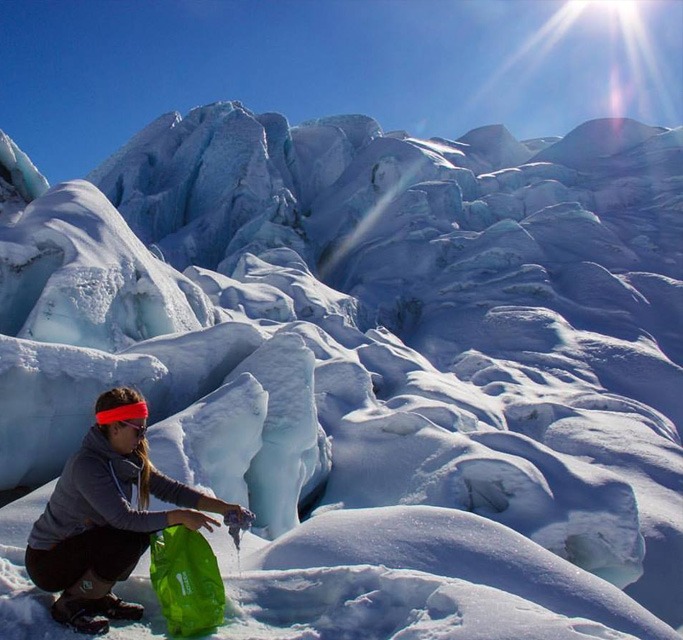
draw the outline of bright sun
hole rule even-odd
[[[519,48],[510,54],[496,71],[468,101],[470,107],[494,95],[501,80],[514,69],[522,82],[532,75],[536,64],[553,58],[553,51],[572,30],[582,31],[588,37],[607,39],[611,45],[612,61],[604,68],[596,68],[593,72],[605,74],[604,90],[595,99],[600,100],[601,108],[614,117],[622,117],[630,104],[638,103],[644,111],[649,109],[651,95],[663,102],[668,112],[675,114],[675,107],[668,87],[656,58],[651,32],[647,29],[649,13],[657,10],[657,3],[646,0],[563,0],[558,9],[536,30],[531,32]],[[640,90],[647,86],[655,87],[652,91]]]
[[[580,12],[587,9],[604,11],[619,19],[622,24],[630,24],[638,20],[638,0],[573,0],[569,3],[575,11]]]

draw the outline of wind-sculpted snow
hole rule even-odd
[[[546,607],[493,586],[416,570],[358,563],[297,569],[237,571],[232,560],[221,553],[219,562],[229,600],[226,624],[210,634],[215,639],[287,638],[293,640],[308,640],[312,638],[348,638],[413,640],[436,637],[483,640],[505,640],[511,637],[532,640],[582,640],[588,638],[674,640],[677,635],[627,598],[604,588],[610,585],[591,585],[593,594],[608,601],[604,606],[574,598],[576,615],[561,614],[564,588],[552,586],[545,598]],[[48,611],[50,596],[30,591],[30,582],[21,564],[23,550],[15,547],[0,547],[0,553],[7,558],[0,567],[0,618],[6,640],[23,640],[40,631],[57,640],[71,638],[74,632],[54,625]],[[108,636],[114,638],[163,638],[165,625],[159,604],[152,592],[146,568],[116,588],[123,598],[142,603],[145,608],[145,620],[122,627],[113,625]],[[522,582],[528,581],[528,570],[508,573]],[[582,589],[584,576],[574,576],[573,585]],[[220,537],[210,536],[214,548],[221,548]],[[445,558],[449,549],[446,544],[442,550]],[[547,569],[542,563],[536,563],[541,570]]]
[[[495,588],[516,595],[543,607],[570,616],[583,616],[637,637],[675,638],[676,634],[655,618],[637,613],[637,606],[616,589],[562,562],[554,555],[539,551],[529,540],[501,526],[471,514],[431,507],[389,507],[382,509],[338,511],[315,518],[255,554],[250,563],[255,569],[295,569],[362,564],[381,565],[389,568],[418,570],[433,573],[436,565],[442,567],[438,574]]]
[[[359,411],[348,416],[334,435],[334,463],[321,512],[333,508],[363,508],[396,504],[434,505],[473,512],[503,523],[574,563],[623,587],[640,578],[645,548],[640,532],[635,495],[630,485],[608,472],[599,473],[582,462],[558,454],[532,440],[507,432],[449,433],[434,426],[419,408],[412,411],[394,405],[391,411]]]
[[[255,114],[233,101],[160,117],[89,176],[108,198],[82,181],[60,185],[21,210],[15,202],[0,218],[0,391],[9,402],[0,416],[0,487],[35,486],[54,477],[92,419],[92,404],[101,389],[129,383],[143,390],[152,408],[150,439],[154,463],[169,474],[250,506],[257,514],[257,534],[245,538],[249,574],[229,577],[243,601],[224,637],[422,637],[447,633],[451,637],[674,637],[670,631],[618,590],[619,586],[671,626],[683,626],[683,464],[681,390],[683,383],[682,132],[612,119],[588,122],[563,137],[519,142],[501,125],[482,127],[454,140],[383,131],[374,119],[358,115],[321,118],[292,127],[281,114]],[[16,546],[50,493],[41,489],[0,512]],[[8,594],[23,593],[21,562],[8,547]],[[145,579],[126,587],[158,617]],[[0,620],[20,619],[22,607],[0,602]],[[214,534],[221,562],[233,548]]]

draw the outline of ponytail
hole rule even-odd
[[[153,466],[149,457],[149,446],[145,437],[139,441],[136,451],[142,464],[138,489],[138,505],[141,510],[146,510],[149,506],[149,496],[150,492],[149,485],[150,477]]]

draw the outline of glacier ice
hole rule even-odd
[[[250,373],[263,387],[268,394],[267,416],[263,425],[263,445],[253,459],[246,474],[247,484],[251,487],[250,506],[257,515],[255,526],[267,527],[268,536],[274,538],[293,528],[298,521],[297,507],[303,487],[314,477],[321,483],[329,471],[330,463],[324,437],[320,438],[313,392],[314,356],[299,335],[285,332],[277,334],[248,357],[227,376],[226,382],[230,382],[244,372]]]
[[[0,176],[7,183],[15,188],[19,194],[26,202],[30,202],[44,194],[49,187],[47,180],[32,163],[30,159],[7,134],[0,130]]]
[[[570,628],[606,634],[596,621],[624,633],[670,637],[640,610],[629,610],[642,627],[617,624],[618,615],[595,609],[609,586],[566,564],[567,560],[622,587],[671,625],[682,625],[680,600],[683,571],[671,560],[681,547],[680,407],[676,396],[683,377],[680,331],[683,261],[681,217],[680,132],[618,120],[589,122],[563,137],[519,142],[501,126],[484,127],[457,140],[416,138],[407,132],[386,133],[368,116],[327,117],[293,126],[281,114],[254,114],[236,101],[161,116],[88,177],[92,181],[61,184],[28,205],[12,186],[0,184],[0,384],[8,409],[0,418],[4,488],[52,479],[92,418],[90,405],[100,390],[116,383],[136,384],[149,398],[155,424],[150,431],[156,463],[170,473],[249,503],[259,516],[265,555],[297,558],[297,536],[306,539],[304,561],[320,551],[325,563],[314,578],[348,586],[334,560],[336,538],[325,523],[334,522],[342,538],[366,527],[389,527],[394,551],[351,544],[343,562],[397,562],[415,530],[396,522],[418,523],[420,542],[436,550],[441,523],[454,524],[447,544],[471,551],[477,525],[534,555],[534,581],[549,567],[572,574],[579,590],[594,589],[595,598],[572,608],[559,596],[551,604],[557,614],[590,616]],[[437,593],[404,631],[429,628],[429,611],[457,620],[447,587]],[[436,554],[415,567],[437,581],[461,560]],[[520,595],[520,578],[511,575],[508,583],[487,588],[541,607],[534,589]],[[241,578],[254,598],[268,598],[261,575]],[[358,615],[375,596],[353,592],[353,602],[343,609]],[[310,568],[280,578],[284,585],[308,584]],[[375,585],[377,566],[357,570]],[[58,413],[63,404],[75,407],[72,419]],[[385,584],[378,601],[393,591]]]
[[[267,414],[268,394],[253,376],[245,372],[231,383],[223,385],[171,417],[154,425],[149,434],[149,440],[155,466],[171,477],[192,485],[201,486],[228,502],[246,505],[250,503],[252,490],[245,479],[251,463],[263,445],[263,427]]]
[[[56,344],[47,344],[0,335],[0,394],[3,399],[3,409],[0,421],[0,489],[10,489],[20,485],[37,486],[50,480],[60,473],[65,461],[80,443],[85,433],[94,420],[94,402],[98,395],[106,389],[120,385],[133,385],[144,391],[153,404],[169,372],[162,363],[150,356],[119,356],[96,350]]]
[[[10,250],[3,252],[9,265],[3,272],[4,323],[20,337],[46,342],[57,342],[114,351],[139,340],[177,331],[188,331],[213,324],[213,308],[200,289],[169,266],[155,258],[134,235],[119,214],[95,187],[83,180],[56,186],[41,198],[32,202],[14,225],[6,228],[1,241],[11,243]],[[24,291],[32,308],[27,308]],[[24,252],[13,250],[19,244]]]

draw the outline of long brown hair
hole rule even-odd
[[[116,408],[122,406],[146,401],[141,393],[134,389],[126,387],[118,387],[105,392],[98,397],[95,407],[95,413]],[[138,488],[138,503],[140,508],[144,510],[149,506],[149,482],[150,476],[153,466],[149,457],[149,449],[146,437],[139,440],[135,451],[140,459],[142,464]],[[108,435],[108,425],[102,425],[98,428],[106,435]]]

